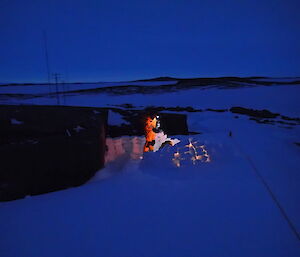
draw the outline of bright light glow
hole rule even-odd
[[[183,149],[189,148],[186,152],[184,149],[182,154],[181,154],[178,147],[178,151],[174,153],[174,157],[172,160],[176,167],[180,167],[182,166],[181,162],[185,160],[189,160],[195,165],[199,162],[211,162],[211,159],[209,154],[207,150],[206,149],[205,145],[202,145],[198,146],[198,142],[196,141],[192,141],[191,137],[188,144],[184,146],[184,148]]]
[[[173,146],[179,143],[181,140],[168,138],[166,134],[160,129],[160,123],[159,116],[157,115],[153,118],[147,117],[145,121],[145,133],[146,141],[144,147],[144,152],[155,152],[161,149],[165,144]],[[189,143],[183,147],[177,149],[177,151],[173,154],[172,163],[177,167],[182,167],[183,162],[190,161],[195,165],[200,162],[211,162],[211,158],[207,150],[205,145],[199,145],[197,141],[193,141],[192,138],[189,138]]]

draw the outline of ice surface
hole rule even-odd
[[[191,106],[200,109],[208,108],[223,109],[230,108],[234,106],[239,106],[256,109],[266,109],[283,115],[300,117],[300,100],[299,102],[300,89],[300,85],[289,85],[285,86],[256,87],[233,89],[219,89],[215,88],[204,90],[196,89],[174,92],[163,92],[159,94],[117,95],[100,94],[74,95],[65,95],[65,105],[76,106],[102,107],[103,106],[110,107],[114,105],[128,104],[129,103],[140,108],[148,106],[160,106],[173,107],[180,106],[184,107]],[[56,105],[57,101],[55,97],[36,97],[38,98],[22,99],[13,98],[11,99],[6,98],[0,99],[0,103],[11,104],[29,104],[52,105]]]

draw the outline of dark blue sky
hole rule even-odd
[[[300,76],[300,1],[294,0],[231,0],[225,1],[203,0],[152,0],[146,1],[128,0],[0,0],[0,82],[45,81],[47,78],[43,40],[43,30],[47,31],[51,71],[63,73],[68,81],[116,81],[159,76],[191,77],[264,75],[269,76]]]

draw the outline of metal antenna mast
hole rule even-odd
[[[45,51],[46,66],[47,70],[47,74],[48,82],[50,92],[51,94],[51,84],[50,69],[49,60],[48,51],[47,36],[45,29],[43,32],[44,43]]]
[[[56,89],[57,103],[59,106],[60,104],[60,99],[58,85],[58,80],[61,79],[61,74],[59,73],[54,73],[52,74],[55,80]]]

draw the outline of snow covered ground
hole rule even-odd
[[[60,95],[60,102],[65,105],[76,106],[110,107],[114,105],[127,104],[131,104],[136,107],[142,108],[148,106],[162,106],[171,107],[180,106],[184,107],[189,106],[202,109],[207,108],[225,109],[235,106],[239,106],[256,109],[267,109],[273,112],[277,112],[283,115],[288,115],[298,117],[300,116],[300,106],[299,101],[300,89],[300,85],[282,85],[278,86],[270,86],[266,87],[262,86],[228,89],[224,89],[214,88],[178,90],[177,92],[171,92],[165,91],[158,94],[126,94],[122,95],[105,93],[67,94],[64,96]],[[0,91],[0,104],[26,104],[49,105],[57,105],[57,98],[54,96],[30,97],[26,98],[10,97],[1,97],[7,90],[4,86]],[[14,90],[9,92],[16,93]],[[34,93],[32,90],[30,94]]]
[[[287,127],[278,125],[260,124],[252,121],[246,116],[233,114],[229,112],[196,112],[187,114],[189,130],[202,133],[191,136],[175,136],[181,141],[175,147],[168,146],[157,152],[142,153],[143,137],[125,137],[117,139],[108,139],[109,144],[118,145],[123,150],[113,152],[105,168],[99,171],[91,181],[80,187],[10,202],[0,203],[0,256],[7,257],[51,257],[55,256],[152,257],[203,257],[227,256],[296,257],[300,256],[300,243],[299,239],[300,227],[300,174],[299,169],[300,147],[294,143],[300,142],[300,126]],[[139,108],[150,106],[189,106],[202,109],[209,108],[220,109],[239,106],[257,109],[265,109],[292,117],[300,117],[300,85],[242,88],[236,89],[213,89],[201,90],[197,89],[161,94],[116,95],[96,94],[67,96],[66,104],[81,106],[106,106],[130,104]],[[210,162],[192,161],[186,153],[190,139],[197,146],[204,145],[210,157]],[[5,103],[48,104],[55,104],[55,98],[34,98],[25,100],[15,99],[5,100]],[[179,167],[173,159],[177,151],[183,156]],[[122,121],[122,117],[116,116],[111,122]]]

